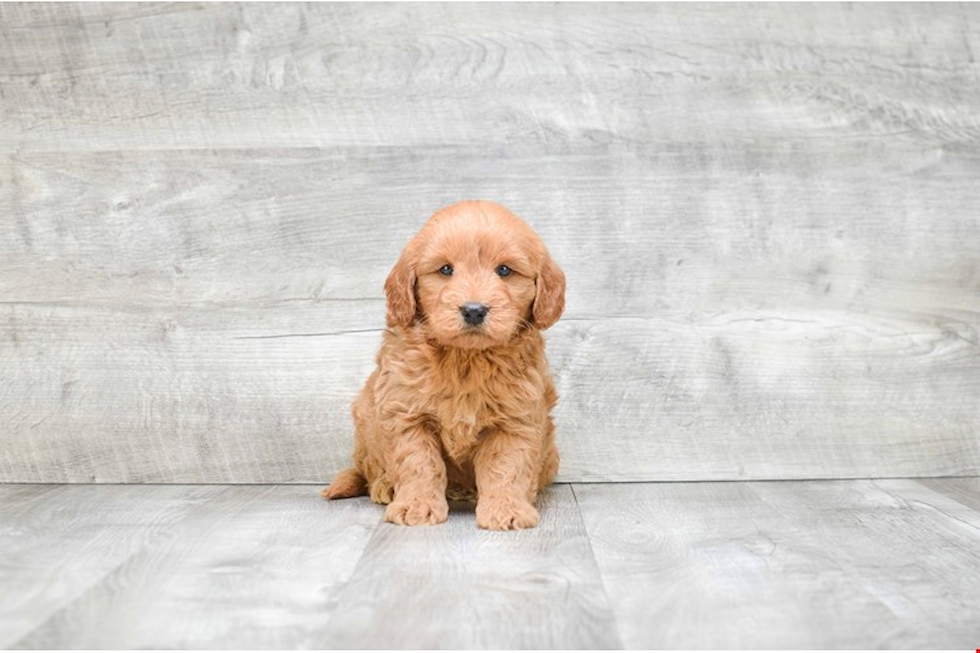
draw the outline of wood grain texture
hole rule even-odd
[[[9,512],[11,489],[0,487],[4,534],[1,550],[7,553],[0,574],[6,604],[0,614],[0,640],[6,647],[34,649],[82,648],[163,649],[175,648],[288,649],[329,618],[336,605],[336,595],[348,579],[379,517],[375,507],[353,502],[325,503],[310,486],[71,486],[49,491],[45,486],[25,486],[29,497],[15,501],[16,513]]]
[[[532,222],[564,267],[569,281],[567,315],[548,336],[561,401],[556,415],[564,481],[730,479],[956,475],[980,473],[980,214],[975,180],[980,176],[980,6],[972,5],[425,4],[421,5],[80,4],[0,4],[0,222],[0,480],[31,482],[321,482],[346,465],[352,438],[347,406],[370,369],[383,323],[382,281],[405,241],[435,208],[467,196],[498,199]]]
[[[608,6],[584,3],[566,7],[549,4],[452,6],[437,3],[350,5],[345,4],[131,5],[6,3],[0,16],[5,101],[0,146],[5,150],[103,150],[323,146],[411,147],[447,144],[512,147],[515,140],[536,147],[637,142],[765,141],[787,135],[900,137],[936,135],[938,141],[957,142],[976,137],[977,9],[971,5],[879,7],[842,5],[777,7],[748,3],[723,9],[709,4]]]
[[[541,497],[542,524],[536,529],[502,534],[477,530],[472,508],[455,503],[448,523],[431,527],[396,527],[381,521],[381,508],[363,499],[324,503],[313,486],[0,485],[0,647],[16,649],[325,648],[448,649],[698,648],[774,649],[965,648],[978,637],[976,586],[980,575],[980,485],[973,479],[557,485]]]
[[[4,588],[0,595],[0,647],[10,648],[62,611],[68,609],[116,570],[124,566],[144,548],[169,535],[173,527],[197,507],[219,492],[219,488],[163,486],[132,488],[116,486],[72,486],[0,485],[0,584]]]
[[[36,477],[44,481],[107,482],[275,481],[279,479],[327,480],[350,457],[348,396],[370,372],[371,351],[380,341],[380,331],[346,331],[329,306],[283,307],[272,312],[216,308],[178,308],[173,312],[126,310],[93,310],[87,307],[32,305],[13,309],[19,348],[49,362],[34,368],[14,367],[5,373],[4,411],[11,445],[4,450],[2,472],[6,478]],[[334,336],[315,335],[334,328]]]
[[[980,512],[912,480],[744,483],[575,485],[575,490],[625,647],[635,648],[965,648],[980,637],[977,615],[980,605],[975,588],[980,580]]]
[[[517,532],[491,532],[477,529],[472,505],[453,504],[447,524],[430,527],[402,527],[381,523],[370,541],[352,577],[338,599],[338,608],[324,632],[308,643],[316,649],[323,640],[341,648],[362,649],[584,649],[619,648],[619,641],[582,521],[570,486],[554,486],[538,499],[542,518],[538,528]]]

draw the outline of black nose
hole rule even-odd
[[[464,320],[468,324],[473,326],[480,325],[483,321],[489,309],[483,304],[475,302],[468,302],[459,307]]]

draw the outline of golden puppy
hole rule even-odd
[[[539,491],[553,480],[559,463],[550,411],[558,400],[547,365],[541,332],[556,322],[564,310],[565,277],[535,233],[522,221],[497,203],[467,200],[437,211],[406,247],[386,280],[387,326],[374,370],[352,407],[355,430],[354,468],[341,472],[321,495],[329,499],[369,494],[372,500],[387,505],[385,519],[398,525],[436,524],[448,519],[448,498],[477,497],[476,520],[481,528],[504,530],[534,527],[540,518],[533,504]]]

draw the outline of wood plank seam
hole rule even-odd
[[[582,529],[587,533],[587,544],[591,562],[599,579],[605,601],[607,605],[612,606],[608,589],[597,560],[592,542],[593,541],[592,534],[589,530],[588,526],[584,519],[575,489],[576,483],[570,483],[569,485],[576,509],[578,518],[581,523]],[[611,611],[611,620],[615,631],[619,649],[625,649],[623,637],[615,611]]]

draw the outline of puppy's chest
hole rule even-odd
[[[438,388],[430,397],[430,411],[438,425],[446,454],[458,461],[470,457],[474,449],[487,430],[499,424],[506,417],[502,398],[506,393],[506,389],[490,380],[471,380],[467,383],[457,384],[448,384]]]

